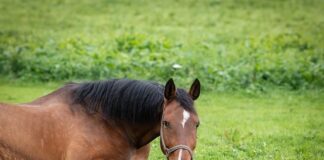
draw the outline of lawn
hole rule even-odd
[[[198,144],[196,152],[196,158],[202,160],[229,159],[319,159],[323,159],[324,155],[324,95],[323,91],[293,91],[274,90],[268,93],[256,94],[257,93],[249,94],[245,92],[229,93],[225,93],[207,92],[202,94],[196,105],[201,122],[198,132]],[[57,83],[45,84],[30,84],[14,83],[6,81],[1,81],[0,86],[0,101],[5,102],[14,103],[27,102],[52,91],[62,84]],[[160,150],[158,140],[153,141],[153,148],[150,155],[150,159],[164,159]]]
[[[324,0],[218,0],[165,0],[161,1],[141,0],[34,0],[30,1],[22,0],[1,0],[0,7],[0,74],[15,79],[22,79],[30,81],[47,81],[86,79],[127,78],[152,80],[163,82],[171,76],[179,83],[184,86],[198,76],[204,84],[204,89],[211,90],[260,89],[266,89],[265,84],[271,84],[277,86],[285,86],[289,89],[317,88],[324,86],[324,38],[323,34],[324,26]],[[173,69],[174,64],[181,65],[180,69]]]

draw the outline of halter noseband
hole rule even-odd
[[[162,115],[161,123],[160,134],[161,142],[163,149],[165,152],[165,156],[168,158],[170,154],[176,151],[176,150],[183,149],[188,151],[191,157],[191,160],[193,160],[193,152],[190,148],[190,147],[187,146],[182,144],[174,146],[170,148],[166,148],[168,147],[165,145],[163,134],[163,123],[162,125],[163,118],[164,116]]]

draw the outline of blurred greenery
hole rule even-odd
[[[196,77],[200,79],[205,90],[235,90],[239,89],[254,90],[263,90],[277,86],[289,89],[303,89],[324,88],[324,16],[324,0],[274,0],[270,1],[262,0],[200,0],[169,0],[159,1],[139,0],[135,1],[127,0],[35,0],[31,1],[17,0],[1,0],[0,7],[0,75],[12,79],[46,82],[50,81],[119,78],[145,79],[163,82],[171,76],[182,86],[189,83]],[[179,64],[181,68],[171,67]]]

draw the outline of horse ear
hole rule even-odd
[[[176,87],[172,78],[168,80],[165,86],[164,95],[164,96],[166,100],[170,100],[175,97],[176,97]]]
[[[197,79],[196,78],[192,85],[189,91],[189,95],[191,96],[193,100],[195,100],[199,97],[200,93],[200,87],[201,89],[200,81]]]

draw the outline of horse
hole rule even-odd
[[[69,83],[47,95],[39,98],[31,102],[17,105],[0,103],[0,160],[7,160],[56,160],[60,159],[65,160],[127,160],[148,159],[151,141],[160,136],[160,146],[167,159],[173,160],[178,159],[184,160],[193,159],[194,150],[196,146],[196,138],[199,119],[193,103],[200,95],[200,81],[196,79],[188,92],[175,86],[174,82],[171,78],[164,86],[157,83],[144,81],[124,79],[113,79],[81,83]]]

